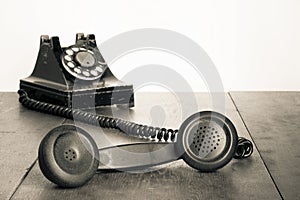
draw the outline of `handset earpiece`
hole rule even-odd
[[[203,172],[207,172],[214,171],[226,165],[233,157],[235,153],[238,140],[237,132],[232,122],[228,118],[221,114],[216,112],[210,111],[205,111],[203,112],[199,112],[192,115],[183,122],[179,129],[176,143],[177,147],[178,154],[180,154],[183,160],[192,167],[198,170]]]
[[[99,154],[97,146],[95,142],[89,134],[84,130],[78,127],[71,125],[62,125],[51,130],[43,139],[40,144],[38,154],[38,159],[40,168],[45,177],[52,182],[62,187],[70,188],[82,186],[90,180],[97,171],[99,164]]]

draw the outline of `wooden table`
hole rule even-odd
[[[107,171],[103,170],[96,174],[88,184],[80,188],[72,189],[62,189],[51,183],[42,175],[37,162],[37,151],[40,141],[47,132],[60,124],[73,122],[62,118],[32,111],[21,106],[18,102],[18,97],[16,93],[0,93],[0,150],[1,154],[0,161],[0,199],[153,199],[300,199],[300,103],[300,93],[294,92],[235,92],[225,94],[225,113],[234,123],[240,135],[254,140],[255,148],[251,158],[243,160],[233,160],[225,167],[213,173],[201,173],[191,168],[181,160],[167,164],[155,171],[144,173],[131,173]],[[99,111],[103,114],[117,114],[133,121],[148,124],[178,128],[186,116],[195,112],[214,108],[210,99],[210,95],[203,93],[196,94],[197,107],[182,113],[184,105],[189,105],[190,97],[181,102],[173,95],[166,93],[138,93],[135,97],[136,106],[131,111],[106,108]],[[101,140],[105,134],[113,144],[121,144],[134,142],[137,140],[124,135],[116,130],[107,130],[101,131],[96,127],[79,124],[89,131],[100,146],[110,145]]]

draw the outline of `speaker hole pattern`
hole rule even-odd
[[[200,126],[194,134],[192,147],[198,152],[198,154],[204,156],[211,152],[212,152],[217,149],[217,148],[220,144],[221,138],[220,134],[216,128],[209,126]]]
[[[73,161],[77,158],[76,152],[72,149],[69,149],[65,151],[64,154],[65,159],[72,162]]]

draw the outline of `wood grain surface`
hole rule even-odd
[[[237,93],[231,93],[232,97],[254,140],[265,163],[281,194],[284,199],[300,199],[300,92],[241,92]]]
[[[154,171],[117,172],[109,170],[100,170],[88,184],[80,188],[72,189],[62,189],[47,180],[42,174],[36,161],[38,145],[44,135],[55,126],[62,123],[74,123],[70,120],[65,121],[61,118],[28,110],[19,105],[16,93],[1,93],[1,151],[6,155],[0,159],[2,177],[0,189],[1,199],[7,199],[13,194],[12,199],[281,199],[274,183],[256,148],[251,158],[244,160],[233,160],[225,167],[213,173],[201,173],[191,168],[181,160],[150,169]],[[137,93],[135,98],[136,104],[135,108],[129,110],[122,108],[105,108],[95,111],[100,113],[128,119],[132,121],[155,126],[178,128],[183,120],[189,115],[201,110],[215,110],[223,112],[234,122],[240,136],[250,137],[246,128],[229,95],[225,94],[223,103],[213,103],[209,94],[200,93],[190,97],[189,94],[176,95],[167,93]],[[75,121],[76,125],[80,125],[90,133],[97,142],[99,148],[119,144],[138,142],[136,138],[126,136],[115,130],[102,129],[79,123]],[[25,174],[30,167],[28,174]]]
[[[18,101],[18,95],[15,93],[0,93],[0,155],[0,199],[8,199],[13,193],[18,186],[29,169],[37,158],[37,149],[40,141],[46,133],[45,131],[58,125],[64,121],[62,118],[53,116],[46,115],[41,113],[33,112],[21,106]]]

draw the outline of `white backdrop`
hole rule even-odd
[[[18,89],[19,79],[28,76],[32,72],[38,52],[39,44],[39,38],[41,34],[55,35],[59,36],[62,46],[68,46],[74,43],[76,32],[94,33],[99,43],[123,32],[141,28],[162,28],[178,32],[185,35],[199,44],[208,54],[216,65],[222,79],[225,90],[229,91],[236,90],[300,90],[300,0],[253,0],[249,1],[219,0],[210,1],[190,0],[181,1],[169,0],[108,0],[104,1],[74,0],[28,0],[24,1],[8,0],[1,0],[0,12],[1,42],[0,52],[1,60],[0,91],[14,91]],[[176,57],[153,51],[142,51],[130,54],[113,63],[110,67],[116,76],[120,78],[135,67],[147,64],[163,64],[173,68],[187,78],[194,89],[202,91],[206,88],[193,73],[188,64]]]

